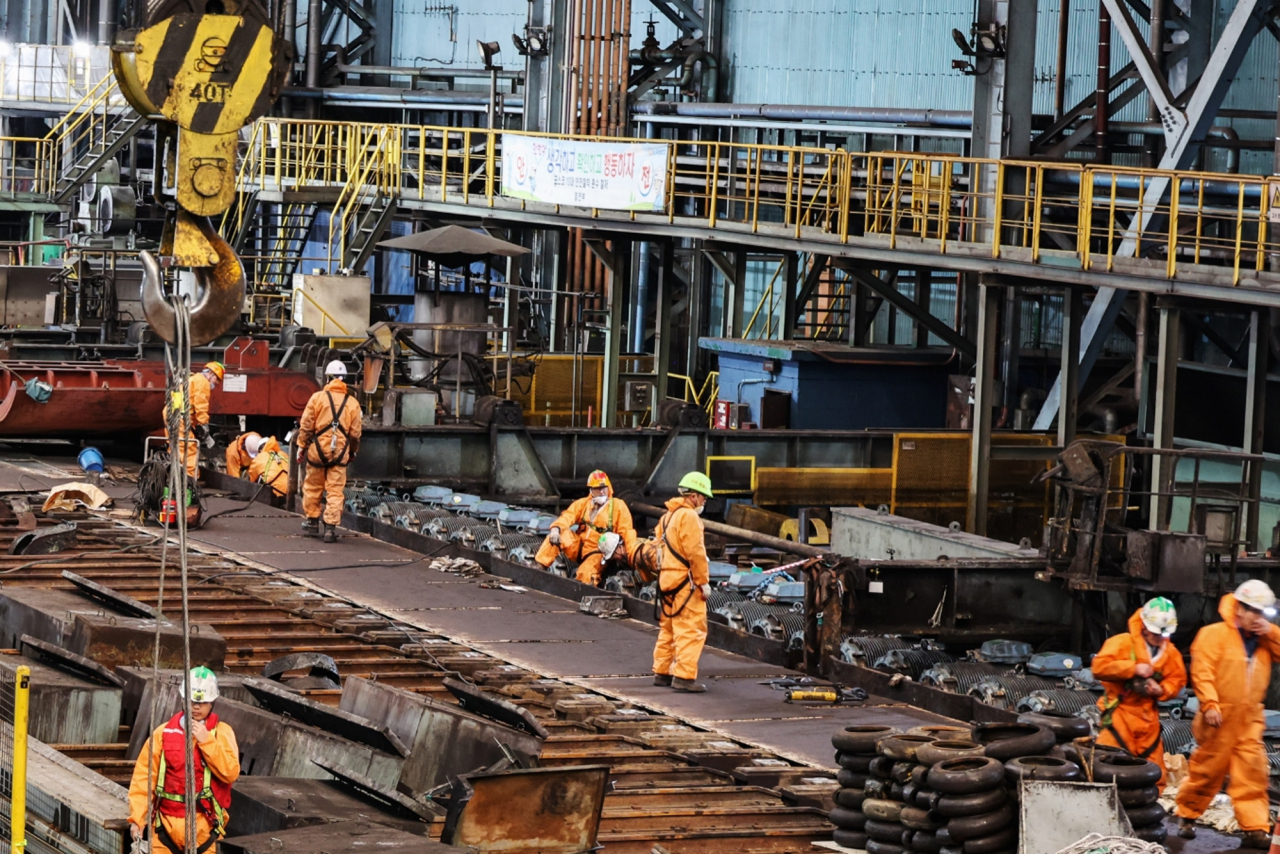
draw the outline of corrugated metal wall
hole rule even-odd
[[[436,67],[483,68],[476,47],[476,41],[497,41],[501,47],[498,63],[511,68],[523,67],[523,58],[517,54],[510,38],[513,33],[522,33],[528,12],[528,0],[422,0],[416,3],[396,2],[393,42],[393,61],[398,65],[414,65]],[[657,36],[665,47],[675,38],[677,30],[648,3],[634,2],[631,24],[631,44],[637,49],[645,36],[645,21],[651,17],[658,20]]]

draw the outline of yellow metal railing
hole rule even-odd
[[[684,383],[680,396],[685,402],[694,403],[710,414],[714,408],[714,404],[719,392],[718,371],[713,371],[708,374],[699,388],[690,376],[674,373],[668,373],[667,377],[669,382],[673,380]]]
[[[15,669],[12,733],[10,817],[11,854],[22,854],[26,847],[27,760],[29,709],[30,667],[23,665]]]
[[[399,194],[400,188],[400,165],[399,154],[400,134],[391,126],[357,127],[348,137],[346,180],[329,220],[329,259],[331,273],[336,271],[335,264],[342,267],[352,233],[352,227],[367,208],[379,200]]]
[[[735,232],[783,234],[821,243],[857,243],[922,253],[991,258],[1109,272],[1134,263],[1118,256],[1123,240],[1156,183],[1173,184],[1156,207],[1139,245],[1146,274],[1239,285],[1265,269],[1267,255],[1280,255],[1280,242],[1271,226],[1270,196],[1280,190],[1280,178],[1188,172],[1165,172],[1079,163],[1025,162],[899,152],[852,152],[822,148],[709,142],[669,141],[666,210],[661,213],[630,212],[631,220],[679,222]],[[263,119],[270,132],[255,132],[243,176],[254,187],[280,191],[301,186],[338,188],[342,204],[334,230],[347,223],[370,192],[391,192],[407,198],[476,206],[526,208],[534,203],[501,198],[501,132],[415,125],[366,125]],[[588,210],[578,215],[618,220],[617,213]]]
[[[91,154],[96,147],[106,145],[109,135],[120,123],[133,120],[135,114],[132,110],[122,111],[114,109],[124,102],[113,74],[108,74],[86,93],[53,127],[44,138],[51,156],[51,183],[47,192],[55,192],[58,184],[78,161]]]

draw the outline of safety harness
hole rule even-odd
[[[601,511],[596,511],[589,522],[586,518],[586,513],[590,510],[592,503],[587,501],[577,520],[569,529],[576,532],[583,526],[592,528],[599,534],[615,531],[614,525],[615,499],[611,496],[605,502],[608,508],[608,521],[606,526],[602,527],[595,524],[595,520],[599,517]]]
[[[331,422],[316,432],[312,437],[311,445],[315,450],[319,458],[319,466],[326,469],[348,464],[349,460],[349,453],[352,441],[347,429],[342,425],[339,419],[339,413],[345,411],[346,402],[353,397],[348,389],[344,394],[341,404],[335,406],[333,394],[327,390],[325,394],[331,411]],[[334,434],[329,441],[329,452],[336,452],[337,438],[340,434],[345,441],[343,452],[330,459],[323,449],[319,441],[320,437],[332,430]]]
[[[257,482],[266,484],[274,489],[274,484],[282,476],[288,477],[288,465],[287,460],[281,453],[274,451],[269,451],[269,462],[259,477]],[[269,479],[265,479],[266,473],[271,470],[271,463],[277,464],[276,473]]]
[[[687,607],[693,596],[693,581],[691,564],[670,542],[668,535],[669,522],[673,519],[675,513],[688,507],[678,507],[664,515],[660,521],[661,535],[657,564],[659,572],[659,577],[654,605],[654,619],[673,618],[680,615]],[[669,551],[686,570],[686,574],[677,586],[668,590],[661,586],[662,553],[664,549]],[[674,608],[674,603],[680,591],[686,588],[690,588],[683,602],[678,608]]]
[[[162,749],[154,794],[157,804],[155,812],[154,831],[160,842],[172,852],[181,852],[183,847],[176,844],[161,821],[161,816],[182,817],[186,815],[185,790],[185,732],[181,725],[182,712],[173,715],[162,731]],[[197,854],[203,854],[226,830],[228,809],[231,801],[231,786],[213,776],[198,747],[193,750],[194,776],[202,781],[200,790],[196,797],[197,809],[211,824],[211,833],[206,842],[197,848]],[[211,714],[205,723],[211,732],[218,724],[217,716]]]
[[[1118,746],[1134,755],[1144,759],[1148,758],[1162,743],[1162,733],[1158,733],[1154,742],[1141,752],[1133,750],[1115,727],[1113,721],[1113,712],[1126,700],[1131,696],[1130,690],[1139,677],[1135,677],[1127,681],[1117,696],[1108,698],[1103,707],[1099,722],[1100,728],[1110,732],[1117,742]],[[1158,682],[1163,681],[1163,674],[1157,670],[1150,678]],[[1131,645],[1129,653],[1131,661],[1137,662],[1136,654],[1131,641]]]

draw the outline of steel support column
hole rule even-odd
[[[1028,157],[1030,153],[1037,17],[1037,0],[977,0],[977,25],[981,29],[1004,27],[1007,33],[1005,58],[977,59],[983,66],[974,77],[974,100],[971,155],[980,158]],[[995,197],[996,169],[980,169],[980,205],[978,222],[993,222],[991,206]]]
[[[789,340],[795,337],[796,326],[799,309],[798,301],[800,292],[803,288],[799,286],[797,272],[799,268],[799,258],[798,253],[790,252],[784,258],[783,284],[784,288],[783,315],[781,333],[782,340]]]
[[[1269,364],[1270,312],[1255,310],[1250,314],[1250,333],[1248,346],[1247,383],[1244,426],[1243,449],[1245,453],[1262,454],[1264,449],[1267,384],[1267,376]],[[1257,551],[1261,537],[1259,514],[1262,470],[1262,465],[1253,465],[1251,469],[1251,477],[1249,485],[1249,505],[1247,521],[1243,527],[1248,551]]]
[[[967,529],[978,536],[986,536],[989,486],[989,470],[992,422],[992,409],[995,403],[995,368],[999,357],[997,331],[1001,287],[984,284],[980,284],[979,329],[975,375],[975,387],[967,520]]]
[[[608,272],[607,312],[602,373],[601,410],[597,424],[602,427],[616,427],[618,414],[620,362],[628,300],[631,246],[629,241],[614,240],[611,245],[597,239],[587,238],[585,242],[592,252],[604,265]]]
[[[1064,292],[1062,341],[1060,371],[1064,379],[1063,387],[1064,391],[1063,402],[1058,420],[1057,444],[1061,447],[1065,447],[1074,440],[1078,421],[1079,381],[1079,355],[1083,304],[1079,289],[1067,288]]]
[[[1153,447],[1159,449],[1173,448],[1174,432],[1174,416],[1176,405],[1176,379],[1178,362],[1181,352],[1181,311],[1177,306],[1161,305],[1159,311],[1159,330]],[[1152,493],[1167,491],[1172,482],[1177,460],[1152,457],[1151,488]],[[1149,527],[1159,530],[1167,530],[1170,502],[1168,498],[1153,494],[1151,499]]]
[[[674,268],[674,241],[669,240],[661,243],[650,243],[649,248],[658,252],[659,260],[657,275],[657,305],[654,347],[656,378],[651,413],[651,424],[657,424],[659,405],[667,398],[668,376],[672,345],[673,323],[673,289],[675,285]]]

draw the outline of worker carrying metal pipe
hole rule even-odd
[[[229,445],[226,451],[226,472],[229,477],[240,478],[245,476],[252,461],[256,454],[251,448],[261,442],[262,438],[257,432],[250,431],[240,435]]]
[[[1265,849],[1271,845],[1268,788],[1268,763],[1261,739],[1265,728],[1263,702],[1270,681],[1272,662],[1280,660],[1280,628],[1268,621],[1276,612],[1276,596],[1268,585],[1259,580],[1248,580],[1220,599],[1219,610],[1223,622],[1204,626],[1191,645],[1191,680],[1201,706],[1191,726],[1197,746],[1190,759],[1188,776],[1178,790],[1176,804],[1180,837],[1195,838],[1195,822],[1230,777],[1227,787],[1243,837],[1240,847]]]
[[[624,547],[624,554],[629,552],[636,535],[630,510],[624,502],[614,496],[611,482],[606,473],[597,469],[588,476],[587,484],[589,495],[575,501],[554,521],[547,536],[535,557],[540,566],[548,568],[561,556],[578,563],[575,577],[581,583],[599,586],[604,563],[611,558],[618,544],[611,539],[604,542],[609,554],[604,554],[601,547],[602,536],[608,533],[616,534]]]
[[[1097,701],[1101,713],[1098,743],[1122,748],[1137,756],[1149,759],[1161,767],[1161,786],[1165,775],[1164,753],[1158,703],[1176,696],[1187,684],[1187,675],[1182,655],[1169,640],[1177,628],[1177,614],[1173,603],[1165,597],[1156,597],[1132,614],[1128,622],[1128,632],[1111,637],[1092,660],[1091,671],[1105,685],[1105,695]]]
[[[707,688],[696,681],[699,661],[708,632],[707,601],[711,592],[704,527],[700,518],[707,500],[713,495],[709,476],[699,472],[689,472],[678,484],[679,495],[666,502],[667,513],[663,515],[655,529],[654,539],[659,553],[659,575],[655,607],[659,621],[659,634],[654,653],[654,686],[670,686],[679,693],[703,693]]]
[[[208,362],[200,372],[189,377],[186,392],[180,391],[173,392],[165,408],[165,436],[170,448],[170,453],[181,457],[189,477],[198,480],[199,448],[200,443],[212,445],[209,427],[210,417],[209,413],[211,394],[223,377],[226,370],[221,362]],[[177,426],[177,436],[172,435],[171,425]],[[190,413],[186,412],[186,399],[190,399]]]
[[[289,462],[287,456],[283,453],[276,437],[271,436],[264,438],[259,437],[255,442],[248,445],[253,451],[253,457],[247,469],[248,479],[253,483],[268,486],[276,496],[282,497],[289,494]]]
[[[333,360],[325,367],[326,384],[322,390],[312,395],[304,410],[297,439],[297,459],[307,467],[303,483],[304,532],[310,535],[319,533],[322,494],[323,502],[324,543],[336,542],[336,528],[341,521],[348,466],[358,452],[362,431],[361,409],[354,395],[345,383],[346,368],[341,360]]]
[[[152,815],[150,851],[154,854],[183,854],[187,837],[186,768],[187,729],[183,713],[179,712],[154,731],[138,758],[129,787],[129,820],[132,839],[142,840],[150,809]],[[226,832],[232,785],[241,773],[236,735],[228,724],[220,722],[211,709],[219,694],[216,675],[205,666],[192,668],[190,675],[192,722],[189,731],[195,742],[192,751],[196,794],[196,852],[203,854]]]

